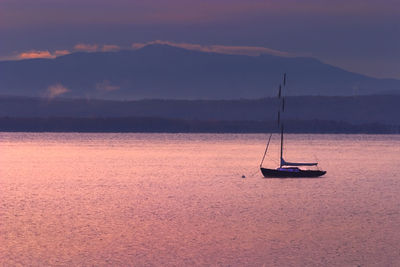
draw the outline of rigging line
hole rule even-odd
[[[267,152],[270,142],[272,136],[272,132],[269,137],[265,151],[261,162],[260,164],[260,168],[261,168]]]
[[[313,155],[315,162],[319,163],[319,160],[316,154],[314,152]],[[319,170],[320,168],[321,167],[317,165],[317,169]]]
[[[260,170],[257,168],[256,170],[249,175],[245,176],[243,173],[242,178],[251,178],[258,177],[260,176],[256,174],[258,174]]]
[[[281,98],[281,95],[282,87],[283,86],[279,85],[278,96],[278,98]]]
[[[283,82],[284,87],[286,84],[286,73],[284,73]]]
[[[259,171],[258,168],[256,171],[248,176],[248,178],[252,178],[256,177],[256,176]]]

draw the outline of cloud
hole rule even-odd
[[[18,54],[17,58],[20,59],[25,59],[44,58],[55,58],[58,56],[60,56],[70,54],[70,51],[66,50],[57,50],[53,52],[53,53],[47,50],[28,50],[30,51],[23,52],[19,54]]]
[[[134,43],[131,45],[132,49],[140,49],[144,47],[149,44],[151,43]]]
[[[191,50],[206,52],[210,52],[226,54],[239,55],[258,56],[262,54],[268,54],[278,56],[287,57],[294,56],[286,52],[272,49],[264,47],[252,46],[237,46],[215,45],[205,45],[186,43],[178,43],[167,41],[158,40],[145,43],[133,43],[131,47],[134,49],[138,49],[142,48],[147,45],[156,44],[163,44],[186,49]]]
[[[100,49],[104,52],[117,51],[119,51],[121,49],[120,46],[116,45],[103,45],[102,49]]]
[[[55,57],[60,56],[66,55],[72,53],[68,50],[56,50],[53,54]]]
[[[70,54],[72,52],[69,50],[56,50],[52,52],[48,50],[28,50],[30,51],[23,52],[17,55],[17,59],[24,59],[45,58],[49,58],[49,59]],[[79,43],[79,44],[74,45],[73,50],[78,51],[95,52],[99,50],[99,45],[95,44],[87,44]],[[120,46],[116,45],[103,45],[101,49],[101,51],[105,52],[110,51],[117,51],[121,49]]]
[[[65,93],[69,92],[69,89],[64,86],[61,84],[56,84],[49,86],[47,89],[46,96],[51,99]]]
[[[47,50],[43,51],[37,50],[31,50],[19,54],[18,57],[20,59],[25,59],[42,58],[53,58],[54,56],[48,51]]]
[[[271,48],[255,46],[237,46],[215,45],[205,45],[189,43],[178,43],[169,41],[157,40],[144,43],[133,43],[131,46],[132,49],[139,49],[148,45],[159,44],[168,45],[185,49],[206,52],[239,55],[258,56],[262,54],[268,54],[278,56],[287,57],[294,56],[287,52],[271,49]],[[70,54],[71,50],[56,50],[53,52],[46,50],[31,50],[19,54],[16,58],[21,59],[46,58],[54,58],[65,55]],[[80,51],[93,52],[100,51],[104,52],[117,51],[121,50],[121,46],[112,44],[108,45],[88,44],[78,43],[73,48],[74,51]]]
[[[87,44],[79,43],[74,46],[74,50],[79,51],[92,52],[96,52],[98,50],[99,46],[96,44]]]
[[[100,91],[105,91],[109,92],[110,91],[114,91],[120,89],[120,86],[114,85],[111,84],[109,80],[104,80],[101,82],[96,84],[96,89]]]
[[[117,51],[121,50],[121,47],[117,45],[113,44],[109,44],[103,45],[102,46],[98,44],[90,44],[78,43],[80,44],[76,44],[73,49],[76,51],[93,52],[100,51],[104,52]]]

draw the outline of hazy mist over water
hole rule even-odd
[[[327,174],[320,179],[263,179],[258,169],[267,137],[259,134],[64,134],[0,133],[0,265],[65,266],[104,266],[108,265],[155,266],[209,265],[232,266],[398,266],[400,262],[399,244],[400,204],[400,135],[286,135],[285,160],[318,161]],[[278,137],[274,137],[264,166],[276,167],[279,152]]]

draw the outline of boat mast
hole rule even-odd
[[[286,73],[284,73],[283,80],[283,88],[280,85],[279,90],[280,108],[278,115],[279,120],[280,122],[280,112],[284,113],[284,108],[285,100],[282,91],[285,87],[286,85]],[[280,123],[281,133],[281,139],[280,158],[280,168],[282,168],[283,158],[283,137],[284,127],[283,123],[284,122]]]
[[[283,123],[281,126],[281,141],[280,156],[280,168],[282,168],[283,156]]]

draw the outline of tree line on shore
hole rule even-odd
[[[173,119],[154,117],[141,117],[91,118],[57,117],[30,117],[22,118],[0,117],[0,131],[3,132],[128,132],[196,133],[263,133],[278,132],[277,122],[273,120],[265,121],[243,120],[239,121],[217,120],[199,120]],[[383,134],[396,134],[400,133],[400,125],[393,124],[371,123],[354,124],[345,122],[321,120],[287,120],[285,123],[285,132],[292,133],[350,133]]]

